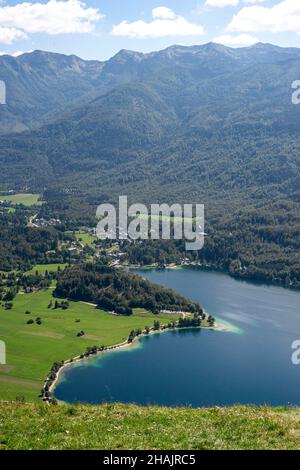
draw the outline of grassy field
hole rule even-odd
[[[89,234],[83,231],[77,231],[75,234],[78,241],[80,241],[83,245],[87,245],[89,246],[93,244],[93,243],[96,239],[96,237]]]
[[[19,204],[23,204],[24,206],[28,206],[41,205],[44,203],[41,201],[39,201],[40,195],[36,194],[21,193],[19,194],[10,195],[6,196],[1,196],[0,194],[0,200],[7,201],[5,202],[10,202],[14,205]]]
[[[85,245],[91,246],[96,239],[96,237],[91,235],[85,231],[83,230],[77,230],[76,232],[75,230],[74,234],[76,238],[82,245],[87,246]],[[66,232],[66,234],[72,234],[73,232]]]
[[[178,222],[181,223],[185,220],[185,221],[190,222],[197,221],[197,218],[195,217],[179,217],[171,215],[171,216],[162,215],[158,215],[152,214],[154,215],[146,214],[138,214],[137,218],[146,219],[150,219],[164,221],[172,221],[178,223]]]
[[[53,290],[49,289],[30,294],[18,294],[14,300],[12,310],[6,310],[0,304],[0,339],[5,341],[7,350],[7,365],[0,367],[0,400],[13,400],[18,396],[22,396],[29,401],[36,401],[44,380],[54,362],[70,358],[85,352],[87,346],[100,345],[112,345],[125,340],[132,329],[153,325],[154,319],[158,318],[163,323],[167,323],[171,319],[169,314],[155,316],[150,313],[140,310],[130,317],[114,316],[99,310],[90,305],[80,302],[71,302],[68,310],[56,309],[48,309]],[[34,320],[38,317],[42,317],[42,324],[26,324],[29,319]],[[82,329],[86,335],[80,338],[75,335]],[[24,312],[31,311],[30,315]],[[80,319],[80,323],[75,322]]]
[[[0,403],[0,449],[94,449],[115,450],[120,449],[181,450],[228,449],[300,449],[300,409],[280,409],[245,407],[206,409],[199,410],[179,408],[143,407],[120,405],[84,406],[54,406],[14,403]]]
[[[64,270],[67,265],[68,264],[39,264],[41,265],[36,265],[29,271],[26,272],[29,274],[35,274],[37,270],[40,275],[44,275],[46,271],[51,272],[56,272],[60,266],[61,270]]]

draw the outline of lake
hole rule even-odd
[[[56,398],[68,402],[84,402],[93,404],[105,402],[115,402],[177,406],[188,405],[194,407],[239,404],[300,405],[300,366],[293,365],[291,359],[292,352],[291,343],[300,337],[300,292],[277,287],[236,280],[225,274],[194,269],[172,270],[140,270],[134,271],[154,282],[174,289],[195,301],[200,302],[206,311],[234,327],[230,332],[195,329],[169,331],[142,338],[135,348],[111,352],[71,366],[63,371],[63,379],[58,385],[55,391]]]

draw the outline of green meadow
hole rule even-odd
[[[74,232],[66,232],[66,234],[70,234],[74,233],[75,236],[78,242],[79,241],[82,245],[87,246],[85,245],[91,246],[96,239],[96,237],[86,232],[86,231],[82,229]]]
[[[22,204],[29,207],[30,206],[41,205],[44,203],[43,202],[39,200],[40,196],[39,194],[20,193],[20,194],[9,195],[1,196],[0,194],[0,200],[6,201],[7,202],[11,202],[12,205]]]
[[[27,274],[35,274],[37,271],[40,275],[44,275],[46,271],[51,272],[56,272],[58,269],[59,268],[62,270],[64,270],[67,265],[66,263],[64,264],[41,264],[33,266],[33,268],[29,271],[27,271]]]
[[[178,223],[182,223],[183,221],[192,222],[196,222],[198,218],[194,217],[176,217],[172,215],[168,216],[166,215],[144,214],[139,214],[138,213],[137,218],[146,219],[150,219],[164,221],[170,221]]]
[[[38,401],[38,395],[45,379],[53,363],[73,357],[85,352],[87,347],[95,345],[112,345],[124,341],[132,329],[143,328],[147,325],[152,326],[155,319],[159,319],[162,324],[170,321],[171,316],[167,314],[161,315],[155,315],[139,309],[131,317],[119,316],[114,316],[82,302],[70,302],[70,307],[66,310],[48,308],[52,295],[53,289],[46,289],[30,294],[18,294],[13,302],[13,309],[5,310],[3,305],[0,305],[0,339],[6,343],[7,353],[6,365],[0,365],[0,400],[14,400],[17,396],[22,397],[27,401]],[[42,318],[42,324],[26,324],[29,319],[34,320],[38,317]],[[83,329],[85,336],[79,338],[75,335]],[[27,310],[31,314],[24,314]]]
[[[79,241],[84,245],[86,245],[91,246],[96,239],[96,237],[89,234],[84,231],[80,230],[82,231],[77,231],[75,234],[78,241]]]

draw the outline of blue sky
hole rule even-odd
[[[40,49],[69,54],[75,54],[88,59],[107,59],[123,48],[147,52],[161,49],[173,44],[193,45],[213,41],[234,47],[247,46],[259,41],[286,46],[300,46],[300,0],[171,0],[129,0],[43,0],[28,2],[13,0],[0,0],[0,52],[13,54]]]

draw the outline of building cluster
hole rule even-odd
[[[59,219],[52,218],[47,220],[43,218],[37,219],[37,217],[34,221],[34,225],[38,227],[53,227],[59,225],[61,225],[61,220]]]

